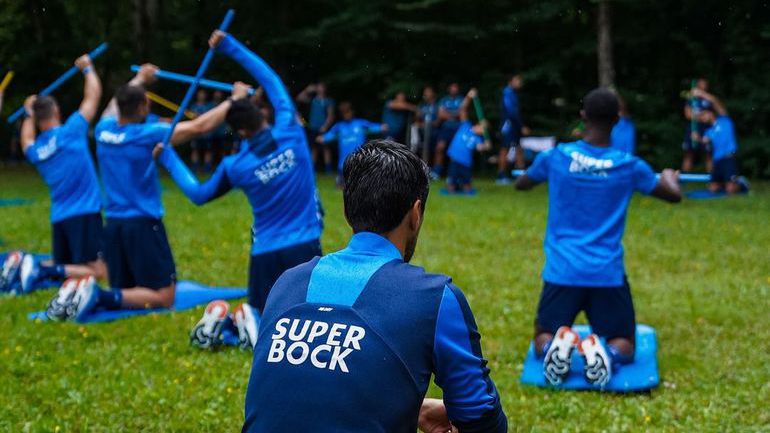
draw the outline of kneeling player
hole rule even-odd
[[[88,56],[84,55],[77,59],[75,63],[85,77],[84,97],[78,110],[62,124],[59,106],[55,99],[49,96],[29,96],[25,103],[26,117],[22,124],[21,139],[22,150],[31,163],[35,165],[50,190],[53,255],[53,262],[40,262],[31,254],[12,253],[8,256],[1,279],[0,286],[16,286],[24,293],[31,291],[37,282],[44,279],[82,278],[91,275],[103,279],[106,275],[106,268],[101,258],[102,238],[101,194],[98,180],[88,144],[89,123],[96,114],[102,90],[99,78]]]
[[[658,180],[648,164],[639,158],[611,147],[610,133],[618,117],[618,99],[612,91],[598,88],[585,96],[582,114],[586,127],[583,140],[562,144],[538,155],[532,166],[516,182],[516,189],[527,190],[542,182],[549,182],[549,208],[545,242],[546,260],[543,275],[544,284],[535,321],[535,346],[537,354],[544,357],[544,374],[550,384],[561,384],[569,373],[572,353],[576,346],[586,359],[585,376],[589,383],[601,386],[606,385],[611,377],[613,365],[632,362],[634,354],[635,330],[635,312],[624,266],[622,241],[628,204],[634,192],[648,194],[669,202],[680,202],[681,196],[676,172],[667,168]],[[585,311],[594,333],[581,342],[571,327],[580,310]],[[606,346],[601,343],[599,336],[606,340]]]
[[[446,181],[447,189],[450,193],[460,192],[471,193],[472,189],[471,179],[472,175],[473,157],[475,151],[483,151],[491,148],[491,143],[484,140],[483,135],[484,130],[487,126],[484,120],[475,125],[470,121],[468,112],[470,103],[476,95],[476,89],[471,89],[462,102],[459,113],[461,122],[451,142],[447,153],[450,159]]]

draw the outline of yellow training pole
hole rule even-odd
[[[175,112],[179,110],[179,105],[152,92],[146,91],[147,97],[152,101],[170,110]],[[193,119],[198,116],[193,112],[189,110],[185,110],[185,116],[190,119]]]

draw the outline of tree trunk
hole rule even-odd
[[[158,4],[157,0],[133,0],[134,7],[133,22],[135,34],[135,50],[140,59],[144,59],[148,58],[150,54],[149,49],[154,26],[157,16]]]
[[[597,52],[598,58],[598,67],[599,85],[603,87],[614,86],[615,72],[613,64],[611,30],[611,9],[609,0],[599,0],[598,7],[598,17],[597,22],[598,44]]]

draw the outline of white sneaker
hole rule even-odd
[[[38,278],[40,267],[38,260],[31,254],[25,254],[22,260],[20,271],[20,277],[21,293],[25,294],[30,292],[34,289],[34,285]]]
[[[214,348],[222,344],[222,330],[224,323],[227,318],[230,307],[228,303],[222,300],[216,300],[209,303],[204,312],[203,316],[190,332],[190,341],[191,345],[204,349],[209,349]]]
[[[245,350],[253,350],[257,340],[258,327],[252,306],[244,302],[235,309],[232,315],[233,321],[237,328],[240,342],[240,347]]]
[[[46,315],[50,320],[57,321],[62,321],[68,319],[68,311],[70,308],[80,280],[71,278],[64,281],[64,282],[54,297],[50,301],[46,310]]]
[[[95,278],[92,276],[80,279],[67,315],[70,320],[80,321],[91,312],[93,311],[96,306],[98,298],[98,287]]]
[[[562,326],[557,331],[545,356],[543,367],[545,377],[548,383],[554,386],[562,384],[569,374],[571,366],[571,357],[574,349],[579,340],[579,335],[568,326]]]
[[[590,384],[603,387],[608,383],[611,378],[611,360],[596,334],[591,334],[579,343],[579,350],[585,359],[585,363],[584,374],[585,378]]]

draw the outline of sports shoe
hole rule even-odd
[[[569,326],[563,326],[558,329],[556,334],[552,340],[545,356],[543,365],[545,377],[548,383],[554,386],[560,385],[568,377],[570,370],[572,353],[579,340],[579,336]]]
[[[238,332],[241,349],[248,350],[253,350],[257,340],[258,325],[257,324],[253,309],[249,304],[243,303],[236,308],[232,314],[232,318]]]
[[[24,257],[24,253],[20,251],[12,251],[7,256],[0,271],[0,292],[17,292],[20,283],[19,280],[20,268]]]
[[[227,318],[230,307],[228,303],[222,300],[216,300],[209,303],[204,312],[203,316],[190,332],[190,344],[201,349],[212,349],[222,344],[222,328]]]
[[[606,351],[598,338],[595,334],[591,334],[580,342],[579,347],[580,354],[585,358],[585,363],[584,374],[586,381],[593,385],[603,387],[608,383],[611,377],[611,361]]]
[[[54,297],[50,301],[46,310],[46,315],[50,320],[57,321],[62,321],[67,319],[68,315],[68,309],[71,309],[71,305],[80,280],[72,278],[64,281],[64,282]]]
[[[70,320],[80,321],[88,314],[93,311],[96,306],[98,299],[98,293],[99,289],[93,276],[90,276],[85,278],[80,279],[72,301],[69,308],[67,310],[67,318]]]
[[[33,254],[27,254],[23,257],[20,269],[20,282],[21,292],[24,294],[30,293],[34,289],[34,285],[38,279],[40,271],[40,266],[39,262]]]
[[[750,183],[746,177],[744,176],[737,176],[734,178],[734,182],[738,184],[739,188],[739,191],[744,193],[749,191],[750,189]]]

